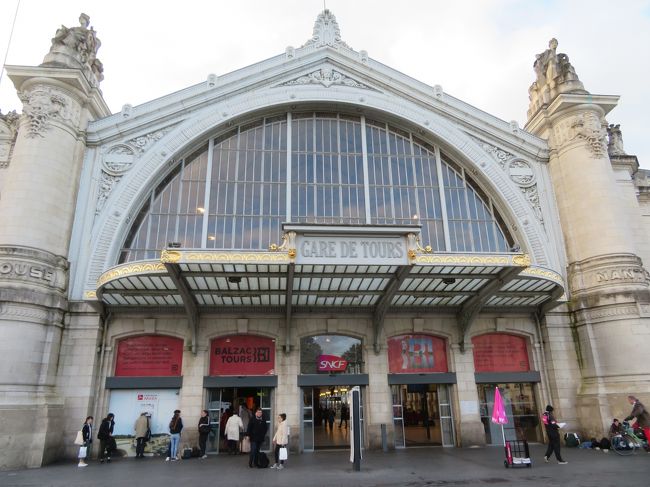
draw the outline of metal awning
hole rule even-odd
[[[517,312],[543,312],[565,300],[563,279],[555,271],[531,265],[528,255],[519,253],[493,254],[463,254],[455,253],[435,254],[420,246],[415,234],[403,235],[405,244],[404,258],[393,263],[386,259],[359,261],[331,258],[325,263],[319,263],[319,258],[306,258],[297,254],[296,247],[300,242],[295,233],[283,239],[284,243],[267,251],[240,251],[177,249],[169,248],[163,251],[160,260],[130,262],[113,267],[100,276],[96,289],[86,293],[87,299],[96,299],[113,312],[157,309],[184,310],[195,328],[200,313],[254,311],[283,313],[289,332],[292,314],[308,311],[369,313],[373,316],[376,343],[385,315],[395,312],[440,313],[456,313],[463,337],[480,311]]]

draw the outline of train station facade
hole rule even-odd
[[[140,412],[151,412],[154,434],[162,445],[173,409],[181,409],[187,426],[182,443],[196,443],[195,424],[202,409],[208,409],[213,427],[208,451],[220,453],[219,424],[226,410],[261,407],[271,427],[278,413],[287,413],[293,451],[306,452],[349,445],[346,417],[350,387],[361,387],[364,448],[454,447],[498,443],[490,419],[495,385],[503,392],[513,437],[544,441],[539,416],[549,402],[572,430],[595,436],[627,409],[626,394],[650,397],[649,365],[642,359],[650,343],[649,240],[647,174],[623,148],[620,128],[605,121],[619,97],[589,93],[554,39],[535,62],[526,127],[503,121],[378,62],[343,42],[335,17],[327,9],[316,18],[312,39],[279,55],[144,104],[111,115],[99,89],[103,67],[96,57],[98,42],[84,15],[80,27],[59,29],[41,66],[6,66],[24,104],[22,115],[0,115],[0,412],[3,467],[37,466],[76,452],[72,440],[86,415],[116,414],[116,434],[125,453],[130,455],[132,426]]]

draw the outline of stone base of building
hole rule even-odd
[[[468,422],[464,421],[460,423],[461,432],[456,435],[461,447],[486,446],[486,435],[483,423],[479,422]]]

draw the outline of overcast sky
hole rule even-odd
[[[592,0],[586,1],[554,0],[327,0],[327,6],[337,18],[344,42],[356,50],[367,50],[370,57],[432,86],[440,83],[446,92],[500,118],[525,125],[529,86],[534,79],[532,65],[536,54],[545,50],[551,37],[559,40],[558,52],[567,53],[586,89],[592,93],[621,95],[619,105],[607,117],[609,123],[621,124],[626,152],[637,155],[642,166],[650,169],[650,0]],[[118,112],[125,103],[136,105],[203,81],[212,73],[220,75],[279,54],[289,45],[298,47],[311,37],[314,21],[323,7],[323,0],[192,0],[174,1],[22,0],[6,64],[40,65],[58,26],[77,27],[80,12],[88,13],[102,43],[98,56],[105,68],[101,89],[112,112]],[[0,54],[4,60],[17,0],[1,0],[0,5]],[[23,109],[5,72],[0,83],[0,110]]]

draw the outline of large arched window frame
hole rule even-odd
[[[261,118],[230,129],[180,161],[171,173],[152,191],[131,227],[120,255],[120,262],[156,258],[171,241],[185,248],[260,250],[280,240],[283,222],[364,225],[387,225],[422,224],[421,241],[439,252],[507,252],[514,243],[492,201],[464,169],[439,147],[426,142],[413,133],[383,121],[371,120],[363,116],[320,112],[301,112]]]

